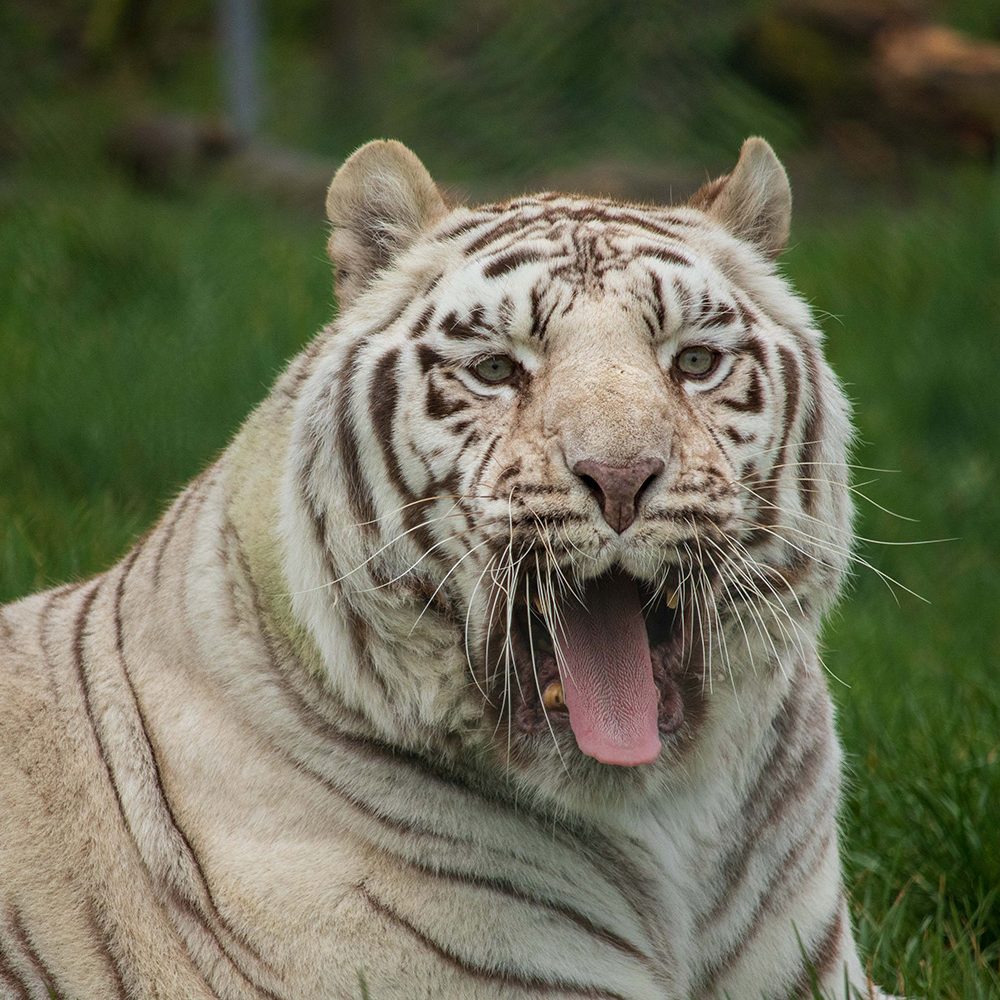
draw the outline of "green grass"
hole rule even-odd
[[[871,571],[860,570],[851,596],[827,631],[828,666],[847,686],[833,682],[849,757],[851,791],[846,810],[847,858],[862,946],[880,978],[891,986],[899,967],[898,989],[930,997],[981,998],[1000,996],[1000,828],[1000,695],[995,677],[1000,644],[993,573],[1000,554],[1000,519],[996,457],[1000,452],[1000,407],[993,387],[1000,280],[996,264],[1000,233],[1000,186],[996,177],[962,172],[924,178],[923,195],[912,208],[891,211],[870,207],[840,221],[818,220],[798,230],[799,247],[788,256],[788,270],[814,303],[837,312],[840,321],[828,321],[829,352],[854,399],[861,440],[855,456],[860,465],[896,468],[895,474],[857,472],[857,478],[878,480],[862,492],[918,523],[902,522],[861,500],[861,533],[871,538],[898,541],[955,538],[949,543],[913,547],[866,544],[862,555],[930,601],[927,605],[904,593],[897,603]]]
[[[956,537],[940,546],[865,546],[864,556],[930,601],[928,605],[902,592],[898,603],[872,572],[860,569],[852,593],[827,630],[827,657],[849,759],[849,785],[844,818],[847,869],[861,944],[877,979],[912,996],[969,1000],[1000,995],[1000,761],[1000,687],[994,681],[1000,649],[992,574],[1000,559],[997,457],[1000,453],[1000,410],[993,384],[998,348],[1000,187],[984,170],[937,171],[917,179],[912,203],[887,207],[862,198],[851,212],[799,221],[784,267],[814,304],[839,318],[825,320],[831,357],[856,401],[860,465],[897,468],[894,474],[858,472],[865,494],[918,522],[900,521],[861,499],[861,534],[894,542]],[[69,98],[26,107],[16,123],[24,155],[0,179],[0,565],[0,601],[112,563],[176,490],[221,448],[282,365],[332,310],[322,219],[306,220],[215,185],[193,186],[167,197],[139,193],[102,166],[97,139],[109,113]]]
[[[215,187],[182,191],[170,197],[144,195],[101,167],[94,131],[80,130],[81,142],[70,147],[63,138],[76,105],[50,107],[44,120],[26,114],[34,132],[14,175],[0,190],[0,272],[9,277],[0,286],[0,542],[0,595],[4,598],[103,566],[227,440],[284,364],[332,312],[332,282],[323,249],[324,227],[320,209],[311,222]],[[50,140],[62,156],[53,158],[46,146]]]

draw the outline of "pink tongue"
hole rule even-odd
[[[562,679],[571,728],[581,751],[603,763],[630,766],[650,763],[659,755],[658,694],[653,680],[649,645],[636,582],[615,571],[589,583],[584,596],[585,607],[572,598],[563,605],[563,630],[559,640],[563,660]]]

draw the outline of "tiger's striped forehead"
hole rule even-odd
[[[733,324],[745,326],[752,312],[698,242],[705,225],[702,214],[682,209],[648,210],[606,202],[544,195],[466,213],[466,218],[444,224],[434,238],[453,250],[452,265],[435,283],[436,318],[447,338],[466,341],[485,338],[493,334],[545,343],[582,300],[597,301],[628,318],[621,325],[643,328],[653,341],[688,326],[718,329]]]

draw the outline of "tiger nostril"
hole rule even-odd
[[[598,482],[590,476],[584,474],[576,473],[584,485],[603,507],[604,499],[604,494]]]
[[[616,466],[590,459],[581,460],[574,464],[573,471],[598,502],[605,520],[616,532],[621,533],[636,519],[640,500],[664,468],[664,462],[660,458],[646,457],[629,466]]]
[[[636,492],[634,499],[634,503],[637,509],[644,496],[657,478],[662,470],[662,461],[661,468],[648,476]]]

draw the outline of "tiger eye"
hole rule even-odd
[[[488,384],[499,384],[510,380],[516,369],[516,365],[512,358],[505,355],[494,355],[483,359],[472,366],[472,370],[481,381]]]
[[[701,345],[686,348],[680,352],[675,361],[676,368],[684,374],[695,378],[704,377],[713,372],[719,357],[719,352]]]

